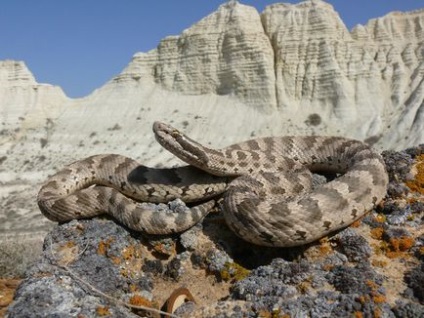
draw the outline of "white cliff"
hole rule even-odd
[[[257,136],[307,134],[343,135],[369,141],[380,149],[400,149],[424,142],[424,10],[405,13],[392,13],[359,26],[349,32],[332,6],[320,0],[310,0],[296,5],[286,4],[271,5],[260,14],[252,7],[233,1],[228,2],[181,34],[163,39],[156,49],[146,53],[137,53],[123,72],[85,98],[72,100],[58,87],[46,84],[38,84],[23,62],[0,61],[0,180],[1,190],[0,231],[44,229],[45,223],[35,204],[35,197],[41,181],[68,162],[96,153],[114,152],[130,156],[150,165],[170,165],[178,162],[157,145],[151,133],[151,125],[156,119],[169,122],[205,144],[218,147]]]
[[[241,5],[234,1],[220,6],[218,10],[197,23],[178,36],[170,36],[161,41],[158,48],[147,53],[139,53],[134,56],[133,60],[120,77],[133,76],[149,79],[153,82],[168,90],[177,91],[186,94],[202,94],[233,95],[248,105],[269,111],[276,108],[274,64],[274,54],[269,39],[264,31],[259,13],[252,7]]]

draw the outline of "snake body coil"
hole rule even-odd
[[[243,142],[218,150],[205,147],[168,125],[156,122],[153,127],[156,139],[163,147],[190,165],[184,167],[168,169],[148,168],[127,157],[111,154],[94,156],[72,163],[47,180],[38,194],[38,205],[45,216],[54,221],[65,221],[77,218],[86,218],[105,213],[110,214],[129,228],[153,234],[165,234],[184,231],[198,222],[210,211],[214,204],[213,198],[224,193],[224,216],[229,227],[241,238],[258,245],[287,247],[309,243],[331,232],[347,226],[367,213],[385,196],[388,178],[384,163],[380,155],[363,142],[339,137],[304,136],[288,137],[264,137]],[[208,201],[192,208],[184,208],[177,204],[176,211],[162,210],[151,204],[138,202],[165,203],[178,198],[185,202]],[[338,175],[332,181],[322,184],[314,182],[312,172]]]

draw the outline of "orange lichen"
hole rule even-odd
[[[386,297],[382,294],[378,292],[378,287],[379,287],[374,281],[368,280],[366,282],[367,285],[370,289],[370,295],[362,295],[355,299],[357,300],[363,305],[364,305],[370,302],[374,302],[376,304],[381,304],[386,302]],[[375,308],[373,316],[377,318],[381,317],[381,311],[379,308]],[[357,310],[354,314],[355,317],[363,317],[362,313],[358,311]]]
[[[111,256],[110,258],[112,262],[116,265],[120,265],[121,263],[121,259],[119,257],[115,256]]]
[[[373,239],[381,240],[384,232],[384,229],[381,227],[378,227],[371,229],[370,234]]]
[[[379,285],[375,283],[375,282],[371,280],[367,280],[365,283],[370,289],[370,293],[372,297],[372,301],[377,304],[383,303],[386,302],[386,296],[378,292]]]
[[[390,244],[394,252],[395,251],[406,251],[410,249],[410,248],[414,246],[415,242],[414,238],[407,236],[401,236],[403,237],[395,238],[391,238],[389,241]]]
[[[107,251],[110,247],[110,245],[113,241],[113,239],[111,238],[107,239],[109,240],[103,241],[104,240],[100,241],[100,242],[97,249],[97,254],[105,256],[107,255]]]
[[[333,250],[330,243],[328,239],[328,237],[323,237],[325,238],[320,239],[319,244],[320,242],[319,248],[319,252],[321,256],[325,256],[328,255],[333,252]]]
[[[134,295],[129,299],[129,303],[132,305],[136,306],[153,307],[153,303],[149,300],[139,295]]]
[[[382,317],[382,313],[380,308],[375,308],[373,314],[374,318],[380,318]]]
[[[174,242],[167,244],[159,242],[155,243],[157,244],[152,245],[153,250],[161,255],[169,256],[173,256],[177,254],[176,249],[176,242]]]
[[[378,304],[386,302],[386,297],[384,295],[380,294],[375,294],[377,295],[374,295],[372,299],[373,299],[374,303]]]
[[[357,228],[361,225],[362,221],[362,218],[357,220],[351,224],[351,227],[356,228]]]
[[[408,258],[411,256],[409,255],[404,252],[388,252],[387,255],[387,257],[391,259],[400,258]]]
[[[391,238],[387,241],[381,241],[379,245],[375,246],[375,253],[378,255],[384,254],[389,258],[408,257],[407,251],[414,246],[415,242],[414,238],[409,236],[400,236],[402,237]],[[382,227],[378,227],[371,230],[370,233],[371,237],[378,240],[383,240],[384,229]]]
[[[101,241],[98,246],[97,250],[97,254],[102,255],[106,255],[106,251],[109,246],[108,247],[104,241]]]
[[[121,256],[114,259],[114,263],[120,261],[121,268],[120,272],[123,277],[130,278],[134,278],[140,276],[141,268],[143,264],[143,249],[141,244],[134,244],[126,247],[121,251]]]
[[[124,260],[128,260],[142,257],[142,252],[140,248],[133,245],[131,245],[127,247],[122,251],[122,256]]]
[[[358,297],[357,300],[363,305],[368,302],[369,302],[369,297],[366,295],[362,295]]]
[[[145,317],[148,310],[147,308],[155,309],[159,309],[159,305],[155,302],[150,301],[147,299],[139,295],[133,295],[129,300],[129,304],[133,306],[135,306],[130,310],[137,315]],[[151,315],[148,316],[151,317],[159,317],[159,315],[155,314]],[[135,307],[140,307],[138,308],[133,308]]]
[[[363,316],[362,312],[356,311],[354,313],[354,317],[357,318],[363,318]]]
[[[415,166],[416,172],[414,179],[410,180],[407,181],[406,184],[411,190],[419,193],[424,194],[424,154],[421,154],[415,158],[416,162]]]
[[[403,252],[400,252],[388,251],[386,254],[387,257],[391,259],[404,257],[404,258],[408,256],[408,255]]]
[[[370,280],[366,280],[365,283],[371,290],[372,291],[379,289],[378,288],[378,286],[374,281]]]
[[[384,247],[386,251],[385,252],[386,256],[389,258],[409,257],[410,255],[406,253],[410,248],[414,246],[415,242],[415,240],[411,237],[406,236],[402,236],[402,237],[395,238],[391,238],[388,243],[386,243]]]
[[[98,316],[107,316],[111,315],[111,313],[108,306],[103,306],[105,307],[100,306],[96,308],[96,312]]]
[[[113,264],[118,265],[126,264],[125,268],[121,269],[121,274],[126,277],[132,276],[132,272],[140,271],[141,265],[140,265],[142,258],[142,250],[140,247],[132,245],[128,246],[122,250],[121,255],[109,255],[109,250],[114,239],[110,238],[111,239],[100,241],[97,248],[97,254],[105,256],[109,258]]]
[[[0,278],[0,317],[3,317],[6,313],[8,306],[12,303],[16,289],[21,281],[20,279],[4,279]]]

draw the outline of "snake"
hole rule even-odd
[[[38,205],[42,213],[49,219],[56,222],[65,222],[75,219],[89,218],[106,213],[130,229],[151,234],[170,234],[183,232],[201,221],[216,205],[217,198],[222,198],[220,205],[226,224],[238,236],[248,242],[262,246],[289,247],[307,244],[346,227],[361,218],[383,200],[388,183],[388,176],[382,156],[365,142],[344,137],[326,136],[284,136],[261,137],[237,143],[221,149],[206,147],[170,125],[162,122],[154,122],[153,131],[157,142],[187,164],[182,166],[169,168],[154,168],[143,165],[133,159],[117,154],[99,154],[71,163],[47,179],[40,188],[37,198]],[[316,180],[315,175],[325,175],[325,182]]]

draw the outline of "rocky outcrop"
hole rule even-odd
[[[10,60],[6,60],[4,61],[0,61],[0,78],[1,88],[5,88],[14,87],[24,86],[37,85],[36,81],[34,77],[22,62],[18,62]]]
[[[153,120],[167,121],[204,144],[219,147],[257,136],[307,134],[341,135],[367,140],[381,149],[393,148],[400,149],[424,142],[424,10],[406,13],[393,13],[355,28],[350,33],[330,4],[320,0],[313,0],[295,4],[277,4],[269,6],[260,14],[253,8],[234,1],[223,4],[215,11],[179,35],[165,38],[156,49],[146,53],[137,53],[123,72],[85,98],[73,100],[66,97],[59,87],[38,83],[22,62],[6,61],[0,63],[0,175],[1,191],[0,210],[8,212],[0,215],[0,231],[9,232],[28,229],[43,230],[46,222],[38,211],[34,199],[40,184],[50,174],[71,161],[97,153],[118,153],[139,159],[146,165],[169,165],[179,163],[156,144],[151,131]]]
[[[353,137],[379,143],[383,147],[410,146],[424,140],[423,129],[420,119],[422,115],[423,42],[424,10],[408,13],[393,13],[381,18],[372,20],[365,26],[358,26],[350,33],[331,5],[319,0],[304,2],[296,5],[278,4],[268,6],[260,16],[253,8],[232,1],[221,6],[218,10],[178,36],[168,37],[161,42],[156,50],[135,55],[133,60],[116,81],[130,77],[148,79],[166,89],[191,94],[202,95],[211,93],[235,96],[244,103],[266,113],[277,113],[280,121],[284,123],[291,119],[291,133],[309,133],[348,134]]]
[[[12,149],[20,142],[24,142],[32,137],[31,129],[49,126],[46,118],[53,118],[57,116],[60,110],[69,99],[66,97],[61,88],[46,84],[39,84],[23,62],[7,60],[5,61],[0,61],[0,115],[1,119],[0,128],[0,136],[2,141],[0,144],[0,153],[6,154],[13,154]]]
[[[178,36],[170,36],[161,41],[157,49],[146,53],[137,53],[130,64],[116,80],[120,80],[126,77],[148,79],[166,89],[181,92],[185,94],[203,94],[234,95],[248,105],[254,106],[261,110],[270,111],[276,108],[274,61],[274,53],[269,40],[264,30],[259,13],[252,7],[242,5],[234,0],[220,6],[218,10],[197,23]]]
[[[420,181],[424,174],[424,146],[400,152],[388,151],[383,153],[390,177],[389,194],[381,205],[354,226],[305,246],[286,249],[254,246],[240,239],[213,212],[199,224],[182,234],[164,237],[135,233],[108,219],[75,220],[55,227],[46,237],[42,256],[16,291],[15,300],[9,308],[7,317],[96,316],[129,317],[160,317],[157,311],[160,307],[174,313],[175,317],[349,317],[424,317],[424,234],[423,229],[424,205],[422,201],[424,186]],[[187,302],[176,300],[183,295],[181,287],[193,297]],[[133,306],[153,307],[151,315],[138,311]],[[417,170],[415,178],[411,179],[411,170]],[[172,305],[162,307],[165,302]]]

